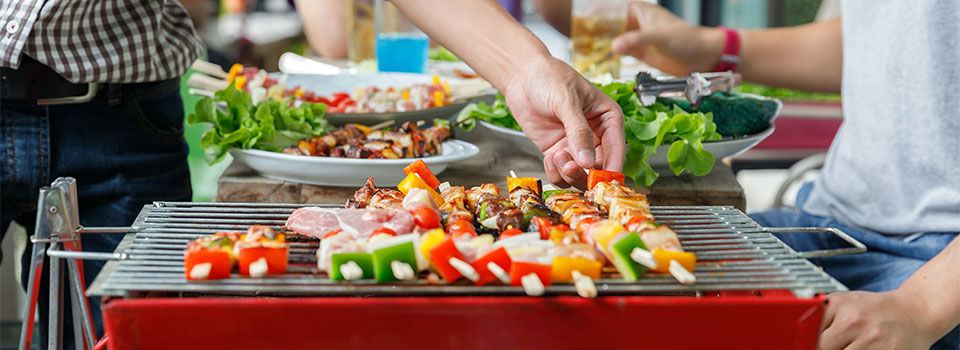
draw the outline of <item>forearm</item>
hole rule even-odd
[[[494,0],[393,0],[394,4],[400,8],[408,17],[433,39],[451,51],[499,89],[504,90],[511,80],[530,62],[550,58],[550,54],[538,38],[517,22]]]
[[[349,10],[351,0],[296,0],[295,2],[304,27],[304,32],[310,47],[316,54],[328,58],[339,59],[347,57],[348,26],[347,18],[352,15]]]
[[[770,85],[810,91],[827,92],[840,92],[842,65],[842,34],[840,18],[839,19],[793,27],[759,30],[741,30],[741,61],[738,68],[745,80]]]
[[[960,324],[960,272],[956,271],[960,263],[960,239],[954,239],[944,250],[924,265],[896,290],[905,300],[917,301],[919,318],[926,321],[925,329],[929,331],[928,335],[934,339],[938,339]]]

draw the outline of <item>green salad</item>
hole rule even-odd
[[[428,53],[428,58],[432,60],[446,61],[451,62],[457,62],[461,60],[446,48],[442,46],[437,46],[430,49]]]
[[[841,102],[841,94],[836,94],[820,93],[801,91],[783,88],[772,87],[760,84],[743,82],[739,87],[734,89],[735,92],[740,92],[753,94],[767,97],[778,98],[784,100],[818,101],[827,102]]]
[[[255,149],[279,152],[285,147],[296,144],[300,139],[323,135],[332,127],[324,117],[326,104],[304,102],[299,106],[293,108],[291,99],[287,98],[281,101],[264,101],[254,105],[249,94],[232,86],[216,92],[214,98],[203,98],[196,103],[195,112],[187,117],[188,126],[201,123],[212,125],[202,136],[201,143],[208,163],[213,164],[223,160],[230,148]],[[225,103],[226,112],[216,107],[218,103]]]
[[[657,148],[662,145],[669,145],[668,158],[671,170],[677,175],[687,172],[697,176],[705,175],[711,171],[715,160],[713,154],[703,148],[702,142],[719,140],[723,137],[717,131],[717,126],[713,121],[713,113],[688,112],[674,104],[666,104],[659,102],[649,107],[642,107],[630,83],[612,83],[597,86],[621,106],[625,119],[625,133],[628,146],[623,172],[639,185],[648,186],[654,183],[660,175],[648,164],[648,158],[657,152]],[[496,100],[491,106],[482,102],[469,105],[461,111],[458,121],[463,129],[468,130],[474,128],[476,118],[500,126],[521,130],[507,107],[503,95],[499,93]]]

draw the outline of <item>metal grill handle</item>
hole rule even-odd
[[[865,245],[841,230],[835,228],[823,227],[816,228],[808,227],[767,227],[763,229],[771,233],[832,233],[851,245],[853,247],[844,248],[828,249],[798,252],[800,256],[806,259],[864,253],[867,249]]]

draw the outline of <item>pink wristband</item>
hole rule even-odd
[[[726,38],[721,58],[721,60],[713,70],[714,72],[735,71],[740,60],[739,54],[740,48],[740,39],[739,34],[736,30],[726,27],[721,26],[716,28],[723,30]]]

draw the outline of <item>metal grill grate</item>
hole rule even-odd
[[[317,241],[292,241],[288,274],[257,278],[240,277],[214,281],[190,282],[185,280],[183,270],[183,252],[189,240],[221,231],[242,231],[254,224],[268,225],[280,230],[290,213],[303,204],[197,203],[158,202],[145,207],[133,225],[133,233],[126,236],[116,251],[125,255],[125,259],[108,263],[88,290],[88,295],[136,296],[139,292],[172,292],[241,295],[306,295],[321,296],[344,295],[523,295],[521,287],[499,286],[474,286],[464,281],[451,285],[430,285],[423,279],[392,284],[374,284],[370,281],[343,282],[330,280],[315,269]],[[605,273],[604,278],[595,282],[600,295],[625,294],[691,295],[706,291],[755,290],[790,290],[799,296],[845,291],[845,287],[791,249],[740,211],[731,207],[652,207],[651,211],[659,223],[669,225],[677,232],[685,250],[697,253],[696,285],[681,285],[668,275],[648,274],[636,282],[625,282],[612,272]],[[576,294],[573,285],[554,285],[547,288],[547,295]]]

